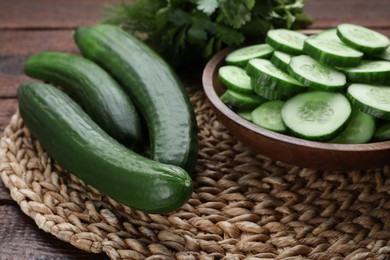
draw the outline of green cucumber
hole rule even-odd
[[[286,72],[288,71],[288,66],[293,56],[279,51],[274,51],[270,61],[273,64],[280,69]]]
[[[377,84],[382,84],[387,83],[390,79],[390,62],[381,60],[377,61],[373,61],[363,60],[359,66],[348,68],[339,68],[347,77],[350,82],[358,83]]]
[[[250,83],[250,79],[245,70],[240,67],[228,65],[224,65],[226,66],[221,66],[218,70],[218,79],[228,88],[236,92],[242,93],[245,94],[254,94],[254,92],[252,88]]]
[[[228,89],[220,96],[221,101],[231,108],[234,109],[241,109],[239,110],[245,109],[245,110],[249,109],[253,109],[257,107],[266,101],[264,98],[255,94],[251,95],[252,94],[246,94],[233,91]]]
[[[342,73],[336,70],[331,67],[324,64],[320,63],[309,56],[305,55],[300,55],[292,58],[289,64],[288,68],[289,74],[306,86],[314,89],[330,91],[342,91],[346,83],[346,76]]]
[[[306,89],[306,87],[288,74],[278,68],[274,65],[268,60],[262,59],[251,59],[248,63],[246,70],[248,75],[251,77],[253,91],[261,96],[259,89],[265,87],[277,91],[283,95],[287,96],[291,96]]]
[[[386,50],[382,52],[376,56],[378,58],[383,60],[390,61],[390,45],[389,47],[385,49]]]
[[[293,55],[297,55],[302,54],[304,41],[309,37],[302,33],[296,31],[285,29],[273,29],[268,31],[266,37],[265,42],[276,50],[287,53]]]
[[[281,114],[281,110],[284,104],[284,101],[268,101],[252,111],[251,115],[253,123],[268,130],[276,132],[282,133],[286,132],[286,128],[283,122]]]
[[[337,26],[337,33],[340,39],[348,45],[364,53],[369,55],[378,54],[382,52],[390,45],[390,41],[387,37],[380,33],[365,27],[357,25],[351,24],[341,24]]]
[[[252,110],[244,109],[240,110],[239,111],[238,109],[237,114],[240,116],[250,122],[252,122],[252,115],[251,117]]]
[[[283,121],[288,129],[294,135],[305,139],[319,141],[328,141],[336,137],[347,125],[349,121],[351,113],[351,106],[346,97],[342,94],[322,91],[312,91],[298,94],[291,99],[287,100],[281,111]]]
[[[304,46],[304,53],[312,57],[318,61],[325,64],[332,66],[343,67],[351,67],[359,65],[363,57],[363,53],[352,48],[342,43],[330,41],[326,41],[310,38],[305,41]]]
[[[253,89],[255,89],[256,94],[266,100],[272,101],[273,100],[280,100],[284,101],[293,96],[295,93],[286,94],[282,92],[277,89],[273,89],[268,86],[263,86],[265,85],[260,84],[254,80],[251,79],[251,85]]]
[[[231,52],[226,56],[225,60],[228,65],[232,65],[239,66],[245,68],[249,60],[255,58],[269,58],[272,54],[274,50],[272,47],[267,44],[255,44],[257,45],[252,45],[240,48],[235,50]]]
[[[374,134],[375,130],[375,120],[372,116],[360,111],[356,109],[352,109],[351,119],[348,125],[344,131],[334,139],[330,143],[349,144],[360,144],[369,142],[372,138]]]
[[[63,90],[75,99],[99,126],[103,128],[106,132],[119,141],[125,144],[132,145],[140,144],[142,141],[142,132],[140,120],[137,112],[133,104],[121,87],[115,82],[109,74],[94,63],[80,56],[71,54],[51,52],[42,52],[31,57],[27,60],[24,66],[24,71],[28,76],[53,83],[60,86]]]
[[[388,121],[384,122],[375,130],[375,131],[373,139],[375,141],[383,141],[390,140],[390,122]]]
[[[316,34],[309,36],[309,38],[314,39],[325,41],[329,41],[334,42],[343,43],[341,39],[338,37],[336,28],[334,28],[330,29],[324,30]]]
[[[362,111],[375,117],[390,120],[390,86],[386,86],[365,84],[359,84],[355,83],[350,85],[347,90],[347,96],[353,106]]]
[[[52,86],[42,83],[31,83],[22,84],[18,91],[19,109],[24,122],[33,135],[37,138],[49,155],[68,171],[74,174],[93,187],[110,197],[132,208],[150,213],[165,213],[176,210],[182,206],[190,197],[193,189],[191,177],[180,167],[164,164],[151,160],[139,155],[117,142],[98,126],[73,100],[60,90]]]
[[[196,164],[198,142],[196,118],[188,96],[181,82],[172,69],[159,55],[138,39],[117,26],[105,24],[99,24],[94,26],[78,28],[75,33],[75,40],[82,54],[102,67],[111,74],[130,96],[144,118],[149,132],[151,156],[153,160],[160,162],[179,166],[191,172]]]

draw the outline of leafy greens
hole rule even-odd
[[[302,29],[311,23],[311,18],[303,13],[304,0],[179,0],[136,0],[129,3],[125,3],[109,6],[107,18],[105,22],[120,25],[143,40],[163,56],[169,62],[173,65],[182,65],[187,62],[202,62],[226,46],[238,45],[248,40],[265,35],[268,30],[274,28]]]

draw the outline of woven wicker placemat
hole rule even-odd
[[[254,153],[232,136],[215,117],[201,89],[189,89],[191,101],[195,109],[199,126],[199,158],[194,177],[195,190],[190,200],[178,211],[166,215],[146,214],[126,207],[106,197],[65,171],[48,157],[36,139],[32,138],[17,112],[12,118],[1,140],[1,177],[12,197],[20,206],[23,212],[35,220],[38,227],[83,250],[95,253],[105,252],[112,259],[126,258],[131,259],[333,259],[386,259],[390,253],[390,167],[366,171],[338,172],[323,172],[286,165]]]

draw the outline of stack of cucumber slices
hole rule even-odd
[[[354,144],[390,140],[390,40],[385,36],[373,30],[355,24],[341,24],[334,28],[309,36],[299,32],[285,29],[274,29],[269,31],[264,43],[244,47],[233,51],[226,56],[224,65],[219,68],[218,79],[228,88],[220,97],[223,102],[245,119],[265,129],[309,140],[345,144]]]

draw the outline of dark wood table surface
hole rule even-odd
[[[78,26],[94,24],[103,18],[103,5],[121,1],[111,0],[0,0],[0,136],[17,108],[16,93],[19,83],[28,79],[23,73],[22,67],[26,58],[35,53],[46,50],[70,52],[78,52],[71,35],[71,31]],[[12,200],[7,189],[0,180],[0,259],[108,259],[105,254],[95,255],[84,252],[70,245],[39,229],[33,220],[26,216],[20,209],[17,203]],[[315,21],[310,28],[317,29],[333,27],[340,23],[354,23],[370,27],[379,31],[390,37],[390,0],[306,0],[305,5],[306,12],[314,17]]]

